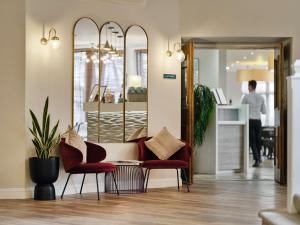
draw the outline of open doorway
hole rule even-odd
[[[192,181],[195,173],[209,174],[203,169],[207,164],[214,165],[215,170],[211,172],[215,177],[219,174],[225,174],[229,171],[236,175],[237,179],[274,179],[279,183],[286,184],[286,139],[287,135],[286,122],[286,111],[287,107],[286,100],[286,76],[291,75],[291,48],[292,42],[291,38],[206,38],[205,40],[197,38],[183,38],[183,49],[186,55],[186,60],[182,64],[182,138],[194,146],[194,124],[195,120],[194,115],[194,92],[195,84],[203,84],[211,87],[222,89],[226,100],[226,105],[218,106],[215,115],[226,115],[231,109],[234,115],[239,115],[233,117],[235,121],[228,121],[228,117],[223,121],[216,121],[208,126],[212,126],[217,130],[216,125],[226,125],[232,129],[219,129],[219,134],[227,134],[223,137],[223,142],[236,135],[236,140],[231,144],[236,144],[240,139],[240,145],[236,146],[228,145],[226,149],[240,149],[244,148],[247,150],[242,151],[234,158],[232,152],[226,156],[223,154],[224,162],[223,167],[218,163],[220,154],[216,152],[207,158],[202,156],[202,161],[200,164],[196,159],[199,155],[200,151],[195,149],[192,159],[190,169],[190,181]],[[245,78],[245,73],[256,70],[263,71],[270,76],[258,81],[257,91],[264,97],[267,107],[267,114],[262,116],[263,132],[262,136],[263,146],[261,150],[263,162],[260,168],[256,169],[252,169],[252,153],[246,140],[248,136],[247,129],[247,117],[240,117],[245,119],[239,119],[240,112],[245,111],[241,105],[241,100],[247,92],[248,81]],[[205,141],[213,143],[211,139],[215,139],[215,145],[216,145],[219,138],[215,131],[209,133],[212,129],[209,127],[206,134]],[[208,148],[211,153],[216,146],[203,143],[202,149]],[[209,163],[209,157],[216,158],[215,163]],[[222,113],[217,111],[222,109]],[[236,160],[240,157],[240,161]]]
[[[195,87],[202,85],[212,90],[220,89],[223,92],[226,102],[219,102],[215,107],[215,116],[211,116],[206,133],[206,137],[201,146],[195,147],[194,170],[194,179],[262,179],[274,180],[274,174],[275,126],[274,93],[274,49],[226,49],[194,48],[194,83]],[[264,98],[266,109],[266,114],[261,114],[262,130],[261,140],[262,146],[260,153],[262,162],[259,167],[253,168],[254,161],[252,148],[249,152],[248,146],[250,142],[248,132],[249,128],[247,112],[242,104],[242,100],[248,93],[248,80],[257,80],[256,92]]]

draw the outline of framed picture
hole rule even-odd
[[[214,88],[213,87],[212,91],[215,98],[217,104],[220,105],[221,103],[221,102],[216,89]]]
[[[94,85],[94,86],[92,90],[89,98],[89,102],[95,102],[99,101],[99,95],[99,93],[101,97],[100,98],[102,100],[104,99],[105,91],[106,93],[107,86],[100,86],[100,93],[99,90],[99,85],[98,84]]]
[[[223,105],[227,105],[227,101],[223,91],[221,88],[217,88],[216,90],[220,100],[220,104]]]

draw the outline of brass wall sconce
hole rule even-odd
[[[48,38],[45,37],[45,27],[43,24],[43,36],[40,41],[40,42],[42,45],[46,45],[50,42],[53,49],[55,49],[59,48],[60,44],[60,41],[58,36],[57,35],[56,29],[52,27],[49,31],[48,36]]]
[[[173,49],[173,53],[170,49],[170,45],[169,40],[168,38],[168,51],[167,49],[166,54],[169,58],[170,57],[175,53],[176,59],[181,62],[183,62],[185,59],[185,55],[181,48],[181,44],[178,42],[174,43]]]

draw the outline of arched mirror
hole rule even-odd
[[[73,124],[80,136],[89,141],[98,141],[98,132],[96,127],[98,114],[97,107],[97,86],[99,83],[99,29],[95,22],[89,18],[81,18],[75,23],[73,31],[73,69]]]
[[[125,41],[126,47],[126,60],[125,83],[126,83],[125,90],[125,99],[126,97],[125,106],[125,141],[142,137],[147,135],[148,125],[148,56],[148,39],[144,29],[139,26],[135,25],[128,28],[126,32],[126,37]]]
[[[122,143],[124,139],[124,100],[123,96],[124,70],[124,34],[122,29],[117,23],[111,22],[107,22],[102,27],[100,31],[100,84],[99,91],[100,95],[99,122],[100,143]]]

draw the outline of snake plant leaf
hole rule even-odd
[[[50,121],[50,115],[48,115],[46,121],[46,123],[44,129],[45,129],[44,134],[44,139],[46,143],[46,140],[48,140],[49,131]]]
[[[45,127],[46,127],[47,120],[48,110],[49,99],[47,96],[45,103],[43,113],[43,118],[42,129],[44,133],[46,131]]]
[[[58,128],[59,122],[58,120],[55,126],[54,126],[50,134],[49,139],[50,140],[52,140],[53,139]]]
[[[30,110],[31,118],[32,116],[32,121],[40,137],[42,138],[43,136],[42,132],[37,119],[35,115],[32,111],[33,110]]]

